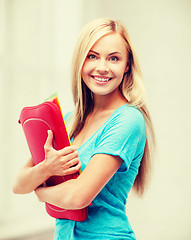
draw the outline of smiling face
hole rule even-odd
[[[92,91],[94,95],[110,95],[114,93],[119,92],[118,88],[123,79],[124,73],[128,71],[128,67],[127,62],[128,62],[127,51],[123,38],[117,33],[113,33],[104,36],[97,41],[90,50],[87,56],[82,69],[82,78],[88,88]]]

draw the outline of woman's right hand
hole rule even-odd
[[[80,160],[78,154],[77,148],[74,146],[69,146],[64,148],[60,150],[55,150],[52,145],[53,138],[53,134],[51,130],[48,130],[48,136],[46,142],[44,146],[45,154],[45,159],[43,162],[47,172],[50,176],[57,175],[67,175],[72,174],[80,170],[81,166]]]
[[[49,130],[47,139],[44,147],[45,151],[45,160],[36,165],[33,164],[32,158],[30,158],[23,168],[21,168],[14,182],[13,187],[13,192],[19,194],[25,194],[31,192],[44,182],[50,177],[54,175],[67,175],[72,174],[78,171],[81,167],[80,161],[76,147],[72,146],[66,147],[61,150],[57,151],[52,147],[53,133]]]

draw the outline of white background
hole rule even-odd
[[[12,194],[11,188],[15,175],[28,158],[29,153],[21,127],[18,123],[20,111],[24,106],[35,105],[41,102],[54,92],[58,92],[64,114],[73,108],[70,80],[70,70],[72,53],[79,33],[84,24],[98,17],[110,17],[121,20],[127,27],[139,58],[147,91],[149,108],[154,122],[158,144],[158,154],[154,164],[153,178],[149,189],[142,200],[130,194],[127,206],[127,213],[138,240],[191,240],[191,234],[190,224],[191,220],[191,173],[190,143],[191,131],[191,97],[190,93],[191,85],[191,1],[187,0],[117,0],[74,0],[70,1],[60,0],[0,0],[0,239],[5,239],[14,236],[20,236],[53,228],[55,222],[45,212],[44,207],[36,199],[34,193],[20,196]]]

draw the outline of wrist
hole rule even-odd
[[[45,180],[52,176],[52,175],[48,166],[45,161],[43,161],[37,165],[39,168],[40,175],[43,176],[43,177]]]

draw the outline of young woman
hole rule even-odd
[[[72,113],[67,114],[65,119],[69,130],[72,146],[58,151],[54,150],[52,146],[53,133],[49,131],[45,147],[45,160],[40,164],[33,166],[31,158],[20,172],[13,189],[14,193],[27,193],[34,190],[39,200],[67,209],[78,209],[89,206],[89,216],[84,222],[76,222],[71,220],[61,219],[56,219],[55,239],[108,239],[136,239],[127,217],[125,207],[128,194],[132,187],[140,196],[144,192],[150,170],[150,164],[155,142],[152,124],[145,102],[144,89],[141,74],[136,56],[128,35],[127,31],[121,22],[103,18],[95,20],[85,27],[78,41],[73,60],[73,93],[75,109]],[[52,187],[37,187],[52,175],[65,175],[75,172],[81,168],[82,174],[77,178]]]

